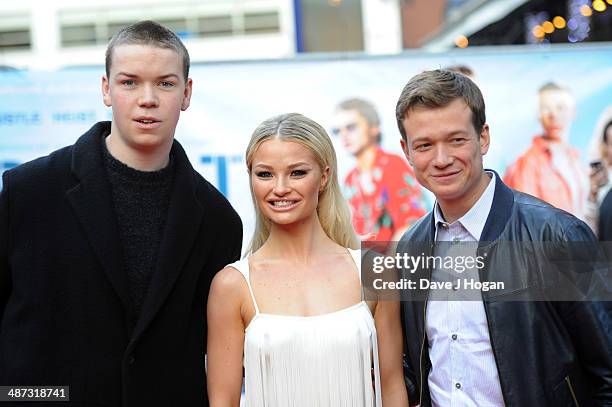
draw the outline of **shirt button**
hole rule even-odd
[[[460,383],[456,383],[455,386],[457,389],[461,389],[461,384]]]
[[[462,240],[458,237],[454,237],[456,238],[453,238],[452,242],[454,243],[452,244],[457,244]]]
[[[453,340],[457,340],[457,336],[458,338],[457,334],[453,334],[452,337]]]

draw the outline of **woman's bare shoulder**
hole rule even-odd
[[[211,287],[211,291],[214,290],[222,292],[226,294],[241,294],[246,287],[248,289],[246,280],[240,271],[234,265],[228,265],[218,272],[216,274],[212,281]]]

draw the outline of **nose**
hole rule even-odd
[[[346,143],[349,139],[349,135],[350,137],[349,131],[345,128],[341,129],[340,128],[339,134],[341,142]]]
[[[290,191],[289,181],[284,177],[277,177],[275,181],[274,187],[273,191],[275,195],[279,196],[283,196],[289,193]]]
[[[448,154],[447,148],[443,145],[439,145],[435,147],[435,153],[432,160],[432,164],[436,167],[442,169],[452,165],[453,161],[452,155]]]
[[[153,85],[148,84],[144,86],[143,85],[141,94],[140,94],[138,102],[141,107],[145,107],[149,108],[154,107],[158,107],[159,101],[155,89]]]

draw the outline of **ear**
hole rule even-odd
[[[183,100],[181,106],[181,110],[184,111],[188,108],[190,104],[190,100],[192,93],[192,79],[188,77],[186,84],[183,96]]]
[[[324,190],[329,178],[330,169],[328,165],[322,172],[320,185],[319,192],[321,192]]]
[[[112,100],[110,90],[110,85],[109,80],[106,75],[103,75],[101,79],[101,88],[103,97],[103,101],[105,105],[105,106],[110,107],[112,106]]]
[[[400,138],[400,144],[406,158],[411,167],[413,164],[410,154],[408,146],[406,140],[403,139],[405,138]]]
[[[487,154],[489,148],[490,142],[490,135],[489,128],[488,124],[485,123],[480,134],[479,142],[480,144],[480,151],[483,156]]]

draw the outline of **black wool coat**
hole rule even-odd
[[[184,151],[176,140],[172,147],[175,171],[169,207],[156,265],[140,316],[136,315],[131,303],[110,187],[103,164],[103,137],[110,133],[110,122],[99,122],[72,145],[5,172],[0,200],[0,385],[45,385],[70,386],[70,402],[44,402],[44,406],[207,406],[204,358],[206,346],[206,305],[210,283],[216,271],[239,258],[242,238],[242,225],[239,217],[224,197],[192,168]]]

